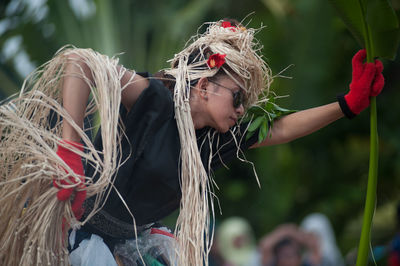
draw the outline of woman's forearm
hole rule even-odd
[[[62,94],[63,98],[63,106],[78,126],[83,127],[83,121],[88,99],[90,93],[90,89],[83,77],[84,74],[89,80],[92,80],[90,70],[84,62],[82,62],[79,56],[73,54],[68,57],[68,62],[65,71]],[[62,138],[65,139],[78,142],[80,141],[80,136],[72,126],[65,118],[63,123]]]
[[[273,126],[268,135],[268,136],[262,143],[253,145],[252,148],[272,145],[286,143],[298,138],[305,136],[314,132],[343,117],[343,113],[341,110],[338,102],[333,103],[301,111],[285,116],[274,122]]]

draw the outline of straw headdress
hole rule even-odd
[[[114,181],[110,179],[121,164],[117,159],[121,137],[118,113],[121,94],[121,79],[126,69],[117,67],[119,61],[88,49],[63,48],[48,62],[33,73],[24,83],[21,92],[4,102],[0,107],[0,171],[0,265],[55,265],[68,264],[68,253],[66,249],[66,235],[61,228],[62,223],[74,227],[78,227],[89,219],[102,207],[98,204],[107,197],[107,189]],[[246,92],[245,108],[256,104],[261,94],[266,95],[272,80],[269,69],[260,54],[261,46],[254,37],[257,30],[219,21],[206,24],[207,30],[191,38],[184,49],[171,60],[171,68],[165,69],[165,74],[175,80],[174,92],[175,114],[181,144],[180,167],[180,176],[182,195],[180,210],[175,232],[177,241],[176,260],[178,265],[198,265],[206,264],[212,238],[210,230],[210,215],[213,215],[212,192],[212,180],[201,160],[190,110],[190,89],[193,82],[202,77],[211,77],[222,71],[239,84]],[[55,150],[61,139],[61,118],[72,124],[80,135],[87,151],[83,153],[68,147],[81,155],[86,162],[94,165],[100,176],[95,184],[90,176],[85,177],[88,196],[96,195],[96,204],[85,221],[76,221],[71,210],[70,202],[59,202],[56,197],[57,189],[51,186],[53,178],[65,179],[69,176],[74,176],[79,179],[63,161],[56,155]],[[85,133],[88,128],[80,129],[62,106],[62,87],[68,56],[73,53],[77,54],[87,65],[92,72],[93,80],[89,80],[82,72],[81,78],[87,82],[92,92],[92,97],[86,111],[86,116],[97,111],[100,115],[100,122],[103,145],[102,160]],[[210,67],[207,61],[212,54],[224,54],[225,63],[220,67]],[[213,155],[215,151],[210,154],[210,163]],[[215,131],[208,133],[215,136]]]
[[[262,47],[254,37],[256,30],[231,23],[227,21],[219,21],[212,23],[206,23],[207,28],[205,32],[192,37],[184,49],[171,60],[171,68],[164,70],[166,74],[172,76],[175,80],[174,94],[175,114],[181,141],[181,181],[182,197],[180,211],[176,227],[176,233],[179,245],[178,265],[199,265],[203,263],[207,265],[207,257],[210,247],[209,243],[212,239],[212,232],[209,234],[210,222],[210,213],[213,214],[211,179],[210,173],[206,172],[201,160],[190,110],[190,89],[192,83],[202,77],[212,77],[222,70],[227,75],[233,79],[246,93],[245,108],[257,103],[261,94],[266,96],[272,80],[269,69],[259,53]],[[219,68],[213,68],[207,63],[209,58],[216,53],[224,55],[225,63]],[[208,134],[215,136],[213,131]],[[209,162],[213,156],[211,152]]]

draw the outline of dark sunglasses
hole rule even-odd
[[[235,109],[240,107],[244,102],[244,95],[241,89],[237,90],[239,91],[234,92],[229,88],[213,81],[211,80],[207,80],[210,82],[216,85],[226,89],[230,91],[232,93],[233,99],[233,106]]]

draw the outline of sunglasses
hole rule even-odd
[[[209,80],[208,81],[216,85],[226,89],[228,90],[232,93],[233,99],[233,106],[235,109],[240,107],[243,103],[244,105],[244,94],[242,90],[240,88],[238,91],[234,92],[229,88],[216,82]]]

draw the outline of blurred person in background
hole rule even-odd
[[[214,265],[223,266],[259,266],[261,265],[254,234],[250,224],[246,219],[239,217],[231,217],[222,221],[217,228],[213,248],[215,252],[213,257],[214,259]]]
[[[391,241],[389,247],[388,266],[400,266],[400,204],[399,202],[397,206],[396,217],[396,231],[395,235]]]
[[[316,238],[320,249],[321,257],[321,266],[344,266],[344,261],[341,253],[336,243],[336,238],[331,224],[328,218],[324,214],[320,213],[312,213],[304,218],[300,225],[300,229],[305,232],[313,234]]]
[[[302,231],[299,227],[294,224],[282,224],[261,239],[259,245],[259,249],[261,256],[261,261],[263,266],[322,266],[322,252],[317,237],[313,234]]]

